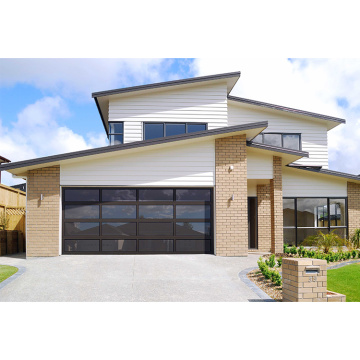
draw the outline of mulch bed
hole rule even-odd
[[[271,280],[266,279],[260,271],[260,270],[257,269],[252,271],[247,274],[247,277],[253,282],[263,291],[273,299],[280,302],[282,301],[282,288],[281,286],[277,286],[271,282]]]

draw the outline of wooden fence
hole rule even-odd
[[[8,219],[7,230],[20,230],[25,236],[25,220],[26,198],[26,193],[20,190],[12,188],[6,185],[0,184],[0,218],[5,214]]]

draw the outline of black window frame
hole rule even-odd
[[[335,229],[345,229],[345,237],[348,238],[349,236],[349,228],[348,223],[349,225],[348,212],[348,197],[342,197],[336,196],[332,197],[326,196],[311,196],[293,197],[283,197],[283,199],[290,199],[295,201],[295,205],[294,209],[295,213],[295,226],[284,226],[283,224],[283,229],[295,229],[295,245],[300,247],[302,240],[299,244],[298,237],[298,229],[316,229],[320,230],[325,229],[330,232]],[[326,199],[328,214],[327,218],[328,226],[318,227],[298,227],[298,218],[297,214],[298,204],[298,199]],[[344,226],[331,226],[330,215],[330,199],[340,199],[345,200],[345,214],[346,220]]]
[[[264,142],[264,134],[268,134],[270,135],[272,134],[277,135],[281,135],[281,147],[286,149],[290,149],[285,147],[284,146],[284,139],[283,141],[284,135],[295,135],[299,136],[299,151],[302,151],[302,138],[301,133],[293,133],[281,132],[283,133],[275,132],[261,132],[261,133],[256,136],[261,136],[262,140],[261,143],[263,144],[267,144],[265,143]],[[258,143],[258,141],[253,141],[256,143]]]
[[[208,244],[205,248],[211,250],[204,253],[214,254],[214,189],[210,187],[156,187],[90,187],[93,189],[99,189],[99,201],[65,201],[65,190],[81,190],[91,188],[89,187],[62,187],[62,254],[72,255],[81,254],[119,254],[123,255],[130,254],[159,254],[162,252],[139,252],[139,240],[153,240],[157,239],[162,240],[173,240],[173,252],[166,252],[163,254],[197,254],[205,252],[194,251],[180,252],[176,251],[176,240],[200,240]],[[119,240],[120,235],[102,235],[102,223],[120,223],[136,223],[136,235],[123,236],[121,239],[128,240],[136,240],[136,251],[112,251],[102,252],[102,240]],[[81,219],[65,218],[65,205],[99,205],[99,219]],[[178,219],[176,216],[176,205],[210,205],[210,218],[198,219]],[[173,205],[173,218],[155,219],[140,219],[139,214],[139,207],[143,205]],[[136,205],[136,219],[102,218],[102,205]],[[100,223],[99,230],[99,235],[65,235],[65,223],[70,222],[96,222]],[[210,235],[178,235],[176,231],[176,222],[210,222]],[[173,223],[173,236],[166,235],[156,236],[139,234],[139,223],[167,223],[169,222]],[[92,240],[99,239],[99,252],[80,252],[66,251],[65,246],[65,240]],[[121,189],[136,190],[136,200],[106,201],[102,200],[103,193],[102,190],[118,190]],[[157,190],[162,189],[171,189],[173,192],[171,200],[158,200],[144,201],[139,200],[139,191],[145,189]],[[210,190],[210,199],[202,201],[198,200],[176,200],[176,191],[185,189],[200,190]]]
[[[185,125],[185,133],[188,133],[188,125],[205,125],[205,130],[208,130],[208,123],[196,122],[143,122],[143,140],[147,140],[145,137],[145,126],[148,124],[156,124],[163,125],[163,136],[159,138],[162,138],[167,137],[166,132],[166,126],[167,124],[174,125],[178,124],[179,125]],[[171,135],[174,136],[178,136],[176,135]]]
[[[111,136],[114,135],[120,135],[122,136],[122,140],[121,144],[124,144],[124,122],[112,121],[109,122],[109,141],[110,145],[117,145],[115,144],[111,144]],[[111,133],[110,130],[111,127],[110,124],[114,124],[112,123],[116,124],[120,124],[121,122],[122,126],[122,133]]]

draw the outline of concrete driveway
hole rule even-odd
[[[24,255],[9,256],[0,258],[0,264],[25,267],[27,271],[0,289],[0,301],[139,301],[243,301],[260,300],[258,296],[239,279],[238,273],[247,268],[256,266],[256,262],[260,254],[251,254],[247,257],[237,257],[231,258],[208,255],[128,255],[124,256],[110,255],[63,256],[48,258],[35,258],[25,259]]]

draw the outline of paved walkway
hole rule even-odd
[[[124,256],[110,255],[80,255],[72,256],[66,255],[49,258],[31,258],[26,260],[24,255],[6,256],[0,258],[0,264],[26,267],[25,272],[9,283],[0,290],[0,301],[154,301],[256,301],[261,298],[240,280],[238,274],[244,269],[256,266],[256,262],[260,254],[249,254],[249,257],[218,257],[211,255],[128,255]]]

